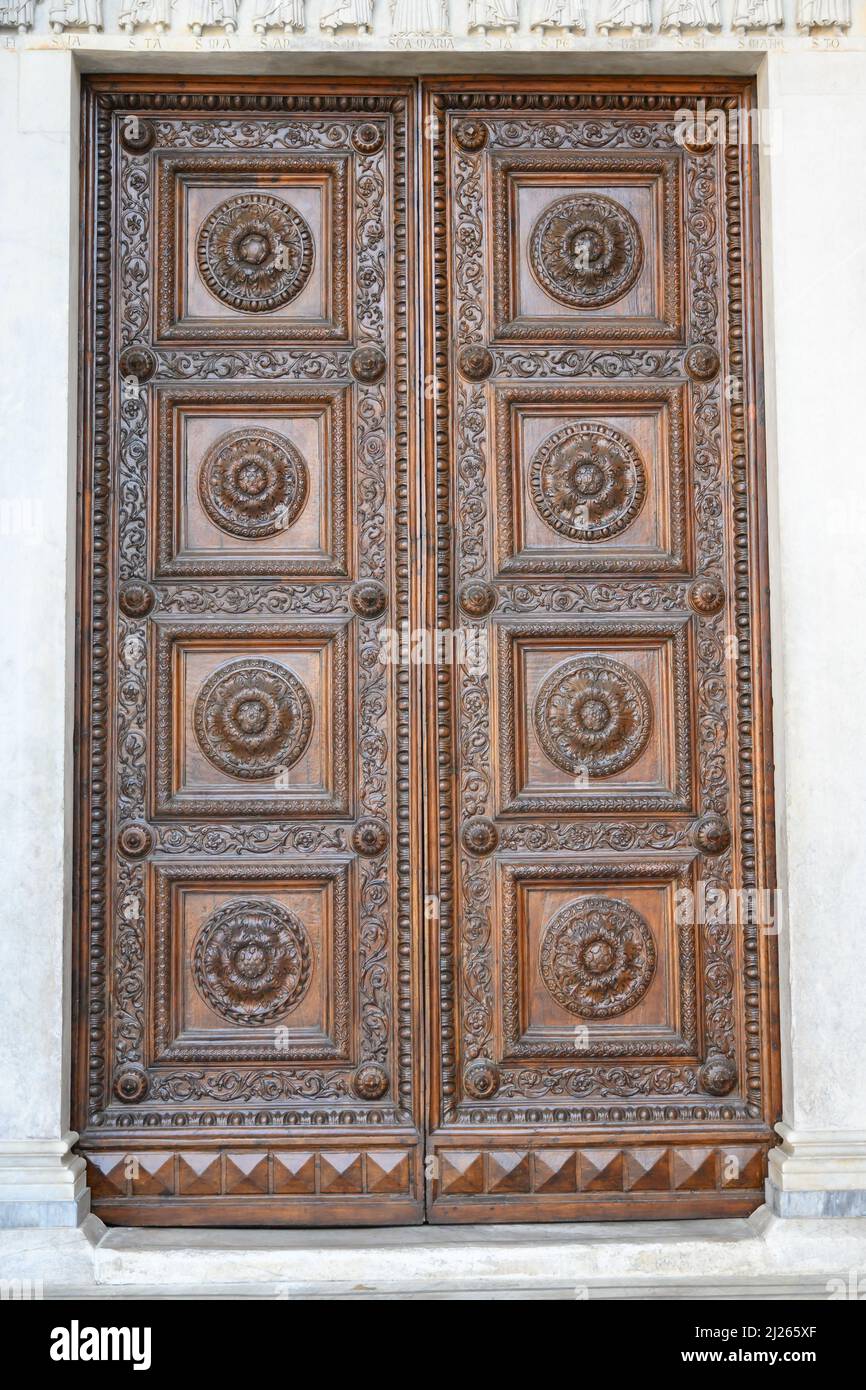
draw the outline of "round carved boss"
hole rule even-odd
[[[656,951],[652,933],[641,915],[630,905],[620,900],[601,897],[588,897],[566,905],[557,912],[546,928],[542,941],[540,963],[543,981],[553,998],[571,1013],[590,1018],[605,1018],[621,1014],[635,1007],[650,986],[656,967]]]
[[[232,431],[218,439],[206,454],[199,472],[198,487],[201,503],[209,519],[223,531],[250,541],[269,537],[293,524],[303,509],[308,495],[309,482],[306,464],[297,449],[282,436],[270,430],[257,427]]]
[[[364,1064],[355,1071],[353,1079],[353,1090],[360,1099],[367,1100],[376,1100],[384,1096],[388,1089],[389,1083],[388,1073],[380,1066],[375,1064]]]
[[[645,466],[638,450],[626,435],[609,425],[593,421],[581,421],[564,426],[548,436],[534,454],[529,469],[530,494],[536,510],[544,522],[558,533],[577,541],[597,541],[617,535],[633,522],[644,504],[647,490]]]
[[[564,304],[581,309],[595,309],[611,304],[625,295],[637,279],[643,262],[643,250],[639,228],[631,214],[617,202],[598,194],[585,194],[557,200],[544,211],[534,225],[529,242],[529,259],[533,274],[545,292]]]
[[[272,1022],[295,1008],[307,992],[312,972],[312,950],[305,928],[295,914],[274,901],[241,901],[228,904],[209,916],[196,938],[193,955],[193,970],[196,987],[207,1005],[226,1020],[240,1024],[262,1025]]]
[[[314,264],[314,241],[309,227],[301,215],[281,199],[262,192],[250,192],[230,198],[216,207],[202,224],[197,241],[197,262],[202,279],[214,297],[235,310],[251,313],[272,311],[285,305],[296,297],[308,282]]]
[[[272,777],[298,760],[308,744],[313,725],[313,707],[307,690],[294,674],[278,663],[262,659],[246,659],[232,662],[217,669],[201,687],[194,707],[194,729],[201,750],[214,766],[234,777],[252,779]]]
[[[571,659],[557,666],[544,681],[535,700],[534,713],[535,729],[543,750],[555,765],[571,773],[584,771],[591,777],[609,776],[632,764],[645,748],[652,725],[652,706],[646,686],[635,672],[615,661],[601,656]]]

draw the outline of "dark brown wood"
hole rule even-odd
[[[740,1215],[758,1206],[779,1100],[774,936],[744,915],[745,892],[773,889],[772,772],[755,173],[748,144],[683,145],[677,126],[699,100],[731,117],[753,99],[741,80],[479,79],[422,82],[155,78],[88,78],[83,114],[83,230],[74,1116],[99,1216],[124,1225],[276,1225],[599,1219]],[[382,663],[384,633],[435,627],[457,661]],[[722,889],[731,920],[712,920],[712,895]],[[421,128],[421,188],[412,177]]]
[[[702,148],[678,138],[678,121],[701,100],[731,118],[750,103],[750,86],[738,81],[553,80],[545,83],[453,80],[426,86],[425,128],[438,136],[426,146],[426,276],[431,289],[427,368],[437,379],[426,417],[428,495],[436,509],[437,543],[427,587],[428,616],[442,631],[469,622],[487,644],[487,668],[441,667],[426,685],[439,717],[426,768],[439,793],[427,801],[428,885],[441,910],[428,931],[427,991],[431,1001],[430,1218],[434,1221],[612,1219],[740,1214],[759,1205],[778,1106],[774,938],[745,914],[743,892],[773,888],[772,800],[754,191],[750,146],[734,141]],[[701,904],[721,889],[728,921],[707,920]]]
[[[420,1002],[417,671],[380,662],[381,634],[415,614],[418,580],[407,550],[415,499],[414,292],[413,88],[392,83],[237,83],[119,79],[88,81],[84,98],[85,223],[82,502],[76,1117],[98,1214],[112,1223],[233,1225],[395,1223],[421,1220],[423,1209]]]

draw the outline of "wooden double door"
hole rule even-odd
[[[75,1116],[97,1213],[109,1222],[208,1226],[655,1217],[745,1213],[759,1204],[777,1104],[772,918],[758,911],[772,882],[768,666],[753,181],[749,146],[735,134],[750,88],[730,81],[166,81],[107,78],[87,82],[84,109]]]

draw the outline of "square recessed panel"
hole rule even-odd
[[[233,389],[189,387],[157,390],[155,416],[159,452],[156,496],[157,576],[327,575],[349,576],[347,388],[323,388],[315,390],[253,386]]]
[[[694,889],[696,856],[661,861],[642,858],[575,863],[507,862],[499,863],[500,950],[503,1046],[505,1059],[697,1056],[696,929],[692,921],[678,921],[678,892]]]
[[[496,623],[497,657],[496,673],[499,716],[499,811],[504,814],[558,814],[563,812],[686,811],[692,809],[691,726],[687,619],[666,622],[640,621],[625,623],[593,621],[567,622]]]
[[[632,154],[611,156],[535,152],[523,155],[494,155],[491,159],[494,215],[492,238],[494,341],[558,340],[681,341],[683,332],[680,162],[676,156]]]
[[[156,814],[311,816],[349,813],[351,783],[348,732],[349,673],[348,626],[344,623],[155,623],[156,679],[154,744],[156,751]]]
[[[348,911],[350,866],[342,860],[312,865],[282,863],[157,865],[152,868],[155,917],[153,942],[154,1014],[154,1061],[215,1061],[260,1060],[276,1063],[301,1059],[349,1059],[351,978]]]
[[[158,155],[157,231],[158,261],[155,290],[157,339],[161,341],[346,340],[348,335],[349,274],[347,256],[348,156],[309,157],[280,154]]]
[[[513,387],[496,390],[496,551],[501,574],[646,573],[680,573],[687,570],[686,486],[684,460],[684,387],[636,386],[622,387]]]

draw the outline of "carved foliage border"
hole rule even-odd
[[[93,269],[87,334],[95,355],[83,402],[87,455],[83,463],[92,549],[83,589],[84,610],[92,616],[92,636],[82,664],[82,770],[90,786],[81,827],[82,900],[88,916],[78,948],[87,965],[80,1003],[84,1049],[76,1060],[80,1130],[172,1126],[178,1113],[110,1104],[106,1063],[141,1065],[144,1030],[144,865],[116,858],[114,888],[109,887],[111,751],[110,615],[113,607],[110,419],[114,408],[118,421],[118,579],[147,578],[147,396],[113,404],[114,237],[118,245],[118,347],[148,341],[150,302],[147,250],[150,220],[150,183],[148,158],[121,155],[115,144],[116,114],[156,111],[157,142],[167,146],[225,144],[347,148],[355,123],[386,117],[394,166],[387,182],[389,141],[378,154],[355,157],[367,193],[358,206],[355,233],[359,271],[357,326],[360,340],[380,334],[393,345],[394,477],[397,532],[408,535],[408,450],[409,286],[407,276],[407,102],[403,96],[277,96],[116,94],[87,92],[84,111],[89,157],[88,186],[95,211],[89,247]],[[311,1124],[412,1123],[414,1102],[413,973],[413,893],[410,872],[411,836],[396,836],[396,940],[390,931],[390,851],[358,866],[369,920],[359,951],[361,1061],[385,1061],[395,1035],[398,1104],[366,1105],[317,1071],[180,1073],[169,1086],[156,1079],[150,1101],[184,1106],[184,1122],[193,1126]],[[146,623],[117,616],[117,819],[145,814]],[[334,585],[158,585],[156,599],[168,614],[347,614],[347,591]],[[340,826],[250,825],[156,825],[156,847],[170,854],[345,851],[347,834]],[[393,736],[404,758],[410,746],[409,674],[396,672],[397,696],[393,713],[380,671],[361,660],[359,706],[369,732],[360,793],[365,809],[390,817],[392,784],[384,772]],[[156,352],[158,377],[335,379],[346,375],[346,354],[226,351]],[[381,385],[357,432],[367,474],[366,497],[382,496],[369,483],[386,474],[387,393]],[[408,617],[410,577],[405,559],[397,555],[392,600],[398,621]],[[374,301],[386,283],[388,255],[384,235],[388,207],[395,323],[387,324]],[[223,1105],[279,1101],[288,1083],[295,1097],[315,1108],[228,1110]],[[382,545],[387,537],[381,518],[369,504],[360,548]],[[411,806],[408,778],[396,779],[397,813],[408,824]],[[237,115],[243,112],[291,111],[293,118],[268,126]],[[391,1023],[391,961],[400,961],[395,983],[399,1026]],[[376,623],[359,624],[362,651],[376,640]],[[112,178],[120,191],[117,230],[112,224]],[[209,113],[198,127],[184,113],[197,108]],[[371,572],[386,574],[385,556],[367,562]],[[221,1103],[209,1112],[190,1108],[195,1100]],[[210,113],[221,108],[232,115],[214,123]]]

